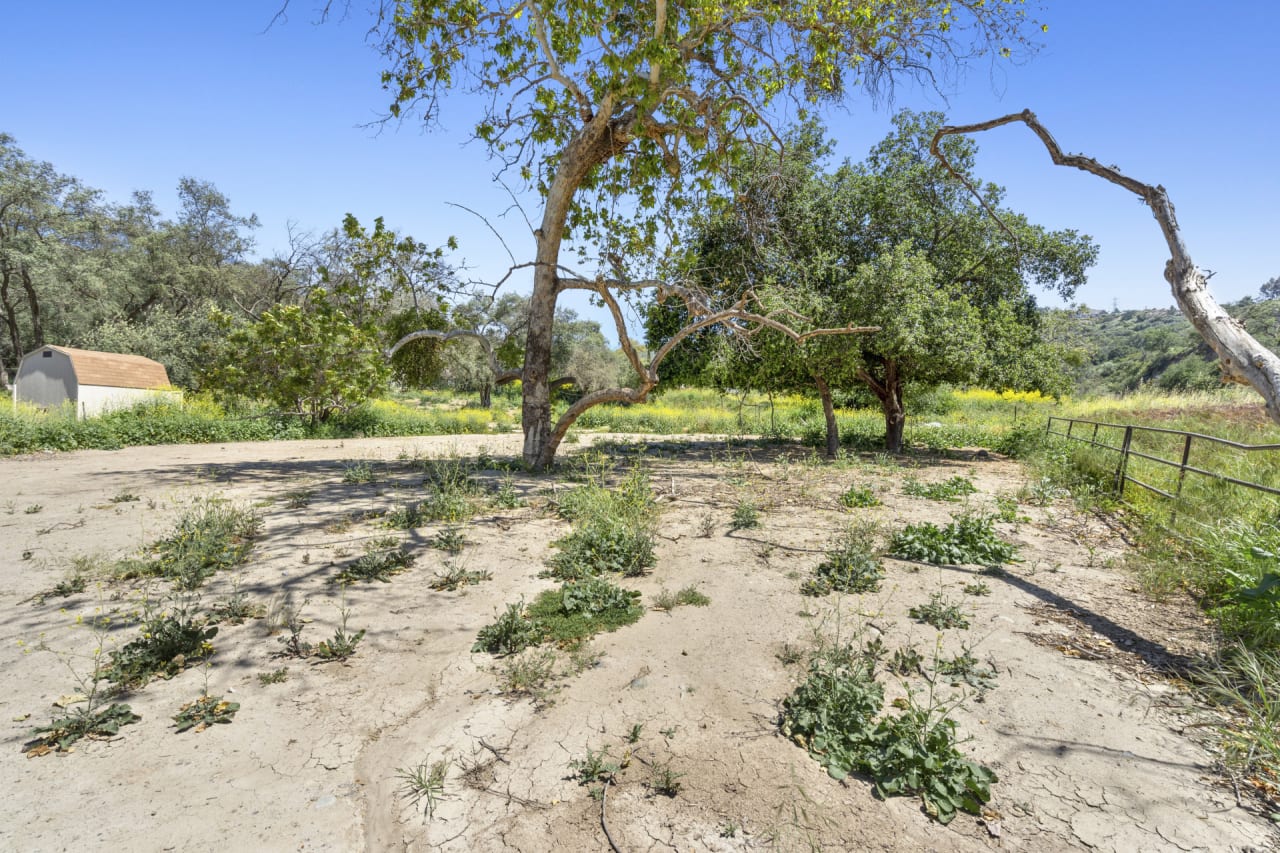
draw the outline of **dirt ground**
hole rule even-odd
[[[12,850],[325,850],[608,851],[601,813],[618,850],[972,850],[1235,851],[1279,849],[1275,827],[1236,802],[1196,738],[1200,717],[1170,675],[1206,648],[1207,624],[1190,604],[1145,600],[1119,563],[1125,545],[1097,519],[1078,516],[1064,500],[1018,508],[1030,520],[998,527],[1023,558],[1000,577],[886,559],[887,578],[879,593],[811,598],[799,586],[852,517],[875,517],[888,533],[907,522],[944,522],[964,505],[903,495],[903,480],[971,476],[980,491],[967,504],[984,508],[1028,485],[1018,464],[999,459],[805,461],[809,451],[730,447],[717,440],[651,439],[645,458],[661,511],[657,568],[648,576],[621,582],[645,595],[696,585],[710,605],[647,612],[638,623],[594,639],[599,660],[540,698],[502,695],[492,656],[470,653],[478,630],[507,605],[555,584],[537,576],[567,525],[546,507],[566,478],[513,476],[525,507],[483,510],[466,524],[462,564],[493,578],[459,592],[436,592],[427,586],[447,557],[431,545],[439,525],[408,531],[416,564],[389,582],[339,587],[329,581],[370,539],[390,533],[372,516],[423,496],[421,457],[515,454],[519,436],[475,436],[132,448],[0,460],[0,608],[3,612],[0,779],[7,800],[0,822],[0,848]],[[95,636],[73,622],[100,607],[123,614],[168,591],[155,584],[118,583],[66,597],[37,599],[80,565],[125,557],[164,535],[192,498],[216,495],[259,510],[265,526],[248,565],[205,586],[202,604],[212,606],[238,588],[264,607],[304,601],[311,641],[331,636],[345,604],[349,628],[367,631],[357,653],[343,664],[284,658],[265,618],[219,628],[211,667],[195,666],[124,696],[142,719],[110,740],[81,741],[72,752],[28,758],[20,750],[76,683],[56,653],[20,649],[19,641],[84,655]],[[967,754],[999,774],[988,811],[941,826],[922,813],[919,798],[878,799],[864,780],[834,781],[800,748],[777,732],[780,704],[805,674],[789,652],[811,648],[816,635],[881,639],[889,650],[912,645],[926,657],[968,649],[998,673],[989,691],[941,684],[944,695],[967,694],[955,712]],[[206,687],[242,705],[233,723],[176,735],[171,717]],[[603,803],[575,780],[569,763],[603,747],[628,760]],[[972,629],[939,632],[906,613],[940,590],[971,614]],[[449,769],[429,820],[405,792],[400,771],[443,761]],[[745,497],[763,507],[759,529],[730,531],[730,512]],[[837,497],[860,484],[872,484],[884,505],[849,511]],[[681,775],[674,798],[657,793],[652,782],[664,768]],[[359,462],[373,472],[372,483],[344,483],[345,469]],[[125,643],[137,630],[119,619],[109,644]],[[290,508],[287,493],[310,490],[310,505]],[[287,681],[264,684],[258,676],[288,666]],[[982,581],[989,595],[967,595],[961,588]],[[504,476],[496,470],[479,474],[492,488]]]

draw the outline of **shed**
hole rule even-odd
[[[14,385],[14,402],[25,402],[44,408],[60,407],[70,404],[79,417],[92,417],[113,409],[127,407],[161,393],[172,393],[165,367],[158,362],[141,356],[90,351],[58,346],[45,346],[24,356],[18,368]]]

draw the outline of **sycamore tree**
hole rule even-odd
[[[796,156],[785,162],[755,163],[741,179],[741,193],[721,200],[693,228],[684,269],[734,293],[745,282],[779,305],[790,306],[817,324],[875,326],[877,332],[852,339],[820,338],[785,347],[766,330],[745,347],[724,336],[712,337],[706,353],[720,383],[774,390],[816,388],[826,415],[828,454],[834,454],[839,444],[832,392],[864,386],[877,398],[885,417],[887,450],[901,449],[907,388],[928,388],[943,383],[979,382],[995,387],[1061,392],[1063,380],[1054,347],[1040,338],[1038,309],[1027,287],[1031,282],[1069,297],[1082,283],[1098,252],[1091,239],[1072,230],[1049,231],[1002,207],[1002,188],[980,182],[973,172],[977,149],[970,140],[954,137],[945,142],[951,170],[934,158],[929,145],[944,116],[904,111],[894,117],[895,130],[871,151],[866,161],[826,172],[821,164],[828,150],[814,127],[794,132]],[[683,322],[665,309],[650,312],[650,344],[661,343],[663,332]],[[986,210],[1002,210],[999,224]]]
[[[608,401],[643,401],[658,381],[657,368],[672,347],[660,348],[645,362],[626,334],[620,295],[655,287],[660,298],[680,298],[689,308],[691,323],[668,343],[715,324],[728,324],[740,329],[769,327],[798,339],[821,331],[797,332],[777,315],[761,314],[751,298],[722,305],[678,282],[637,281],[635,262],[666,244],[663,224],[687,211],[746,154],[780,142],[772,127],[779,112],[842,99],[857,88],[885,94],[903,76],[930,83],[973,58],[1025,50],[1031,25],[1023,0],[873,0],[851,4],[801,0],[785,4],[664,0],[642,4],[604,0],[388,0],[381,4],[373,35],[387,62],[382,78],[395,119],[415,115],[433,126],[450,94],[469,90],[483,111],[473,131],[501,163],[538,191],[543,207],[532,223],[533,258],[517,266],[532,270],[533,286],[522,368],[524,459],[535,469],[549,465],[567,428],[589,406]],[[568,289],[588,290],[610,310],[637,381],[634,387],[601,389],[583,396],[554,425],[551,418],[552,353],[557,299]],[[600,272],[587,275],[574,272],[561,256],[569,239]]]

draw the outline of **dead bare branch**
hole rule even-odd
[[[1250,385],[1263,397],[1268,415],[1275,423],[1280,423],[1280,359],[1245,331],[1241,323],[1228,315],[1207,291],[1207,276],[1192,261],[1177,222],[1174,208],[1163,185],[1150,185],[1122,174],[1117,166],[1105,166],[1092,158],[1076,154],[1064,154],[1055,139],[1029,109],[982,122],[939,128],[931,143],[931,152],[950,168],[940,153],[940,142],[945,136],[976,133],[1019,122],[1025,124],[1042,142],[1055,165],[1077,168],[1124,188],[1137,195],[1147,204],[1160,227],[1171,255],[1164,272],[1178,306],[1219,359],[1224,379]]]

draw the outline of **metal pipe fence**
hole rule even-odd
[[[1115,496],[1124,501],[1125,486],[1129,483],[1174,502],[1171,521],[1176,520],[1177,504],[1181,498],[1188,473],[1267,494],[1280,496],[1280,488],[1235,477],[1190,463],[1194,442],[1228,448],[1245,454],[1280,450],[1280,444],[1249,445],[1209,435],[1165,428],[1113,423],[1051,416],[1046,426],[1046,434],[1081,443],[1118,454],[1113,484]],[[1146,434],[1181,437],[1180,459],[1176,461],[1134,448],[1134,437]],[[1171,490],[1142,480],[1130,473],[1130,459],[1140,459],[1176,470],[1176,480]]]

